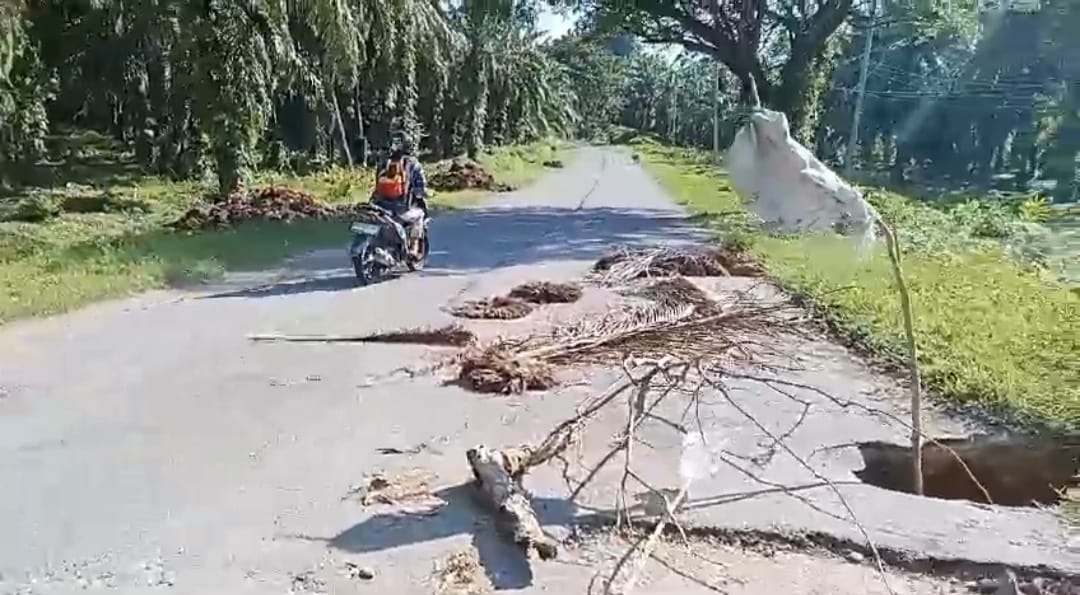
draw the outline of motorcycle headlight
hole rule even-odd
[[[375,224],[360,222],[353,222],[350,229],[352,233],[367,235],[376,235],[379,230],[379,226]]]

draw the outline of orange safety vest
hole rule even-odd
[[[375,191],[376,195],[382,198],[387,199],[399,200],[405,196],[407,189],[406,165],[404,157],[397,160],[389,160],[382,172],[377,176]]]

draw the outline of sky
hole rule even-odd
[[[538,23],[539,30],[546,32],[542,37],[547,39],[556,38],[568,33],[574,24],[575,15],[560,15],[553,12],[549,6],[542,3]],[[646,51],[656,51],[664,55],[669,59],[674,59],[682,51],[680,47],[668,44],[647,46]]]
[[[547,4],[541,6],[541,11],[538,25],[541,30],[546,32],[544,37],[551,38],[559,37],[567,33],[572,28],[573,24],[572,16],[566,16],[555,14]]]

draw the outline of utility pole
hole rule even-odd
[[[720,123],[719,116],[720,94],[720,87],[722,71],[719,59],[715,59],[715,71],[712,106],[713,114],[713,145],[714,159],[719,160],[720,152]],[[712,14],[714,21],[713,26],[719,35],[719,0],[713,0],[712,5]]]
[[[874,35],[876,27],[877,11],[877,0],[871,0],[871,23],[866,35],[866,41],[862,57],[860,75],[856,96],[856,101],[853,118],[845,160],[845,176],[850,177],[854,170],[855,154],[858,143],[859,131],[865,98],[865,94],[869,71],[869,66]]]

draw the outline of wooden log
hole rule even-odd
[[[496,512],[496,519],[500,529],[512,536],[513,541],[527,553],[534,549],[542,560],[554,559],[557,555],[557,542],[543,532],[542,528],[521,481],[533,452],[527,447],[495,450],[479,445],[467,451],[466,455],[475,477],[477,487]]]

